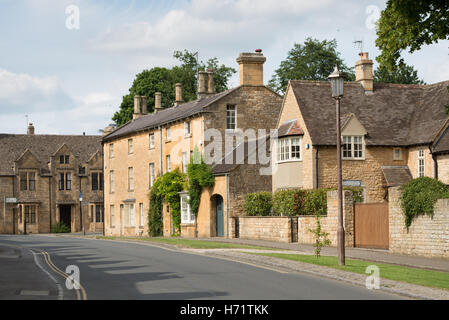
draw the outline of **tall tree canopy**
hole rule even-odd
[[[236,70],[219,63],[218,58],[211,58],[205,63],[199,60],[198,65],[194,54],[186,50],[182,51],[175,51],[173,56],[182,63],[171,68],[154,67],[149,70],[144,70],[137,75],[127,95],[123,96],[119,111],[115,112],[112,119],[118,127],[133,119],[132,118],[134,107],[134,95],[140,95],[147,96],[148,112],[152,112],[154,108],[154,95],[157,91],[162,93],[162,107],[165,108],[172,106],[175,101],[175,83],[182,83],[182,89],[183,100],[187,102],[196,99],[197,87],[197,70],[214,69],[214,74],[215,86],[216,92],[221,92],[228,89],[228,82],[232,74],[236,73]]]
[[[336,64],[337,64],[341,72],[345,72],[347,76],[347,80],[351,81],[355,79],[355,75],[352,68],[346,66],[340,56],[340,54],[337,50],[337,43],[335,39],[329,41],[327,40],[320,41],[316,39],[307,38],[303,44],[295,43],[293,48],[289,51],[286,60],[282,61],[279,68],[275,72],[268,85],[277,92],[284,93],[287,87],[289,80],[327,80],[328,76],[332,73]]]
[[[449,39],[449,2],[446,0],[389,0],[386,7],[382,12],[378,23],[376,45],[381,51],[381,55],[376,58],[382,67],[386,67],[390,70],[394,70],[399,65],[404,64],[403,59],[400,59],[401,52],[409,48],[410,53],[420,49],[422,45],[431,44],[440,40]]]
[[[402,64],[396,68],[392,71],[385,67],[381,66],[374,71],[374,82],[381,83],[386,83],[407,84],[425,84],[423,80],[419,79],[417,72],[411,65]]]

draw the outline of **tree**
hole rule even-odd
[[[134,95],[140,95],[147,96],[148,112],[152,112],[154,108],[154,95],[157,91],[162,93],[162,107],[165,108],[172,106],[175,100],[175,84],[179,82],[183,88],[183,100],[186,102],[195,100],[197,96],[197,63],[194,54],[186,50],[182,51],[175,51],[173,56],[182,63],[169,69],[161,67],[155,67],[149,70],[144,70],[137,75],[127,95],[123,96],[119,111],[116,111],[112,119],[119,127],[132,119],[134,107]],[[232,75],[236,70],[219,63],[217,58],[211,58],[205,63],[201,61],[198,64],[198,70],[214,69],[214,75],[216,92],[221,92],[228,89],[228,81]]]
[[[329,41],[325,40],[321,41],[307,37],[303,45],[295,43],[293,48],[289,51],[286,60],[282,61],[269,83],[269,87],[278,92],[283,93],[285,92],[289,80],[317,80],[326,81],[329,74],[333,72],[335,65],[338,65],[339,69],[347,74],[347,80],[351,81],[355,79],[355,75],[351,68],[346,66],[340,56],[340,54],[337,50],[337,43],[335,39]]]
[[[399,65],[403,65],[404,61],[400,57],[402,51],[408,48],[410,53],[419,50],[422,45],[435,43],[439,40],[449,39],[449,5],[447,0],[389,0],[386,7],[382,12],[378,23],[376,45],[381,51],[381,55],[376,58],[381,66],[388,68],[388,70],[394,70]]]
[[[376,70],[374,72],[374,82],[381,83],[385,83],[408,84],[425,84],[424,81],[418,78],[417,71],[411,66],[404,64],[399,66],[393,71],[389,71],[387,67],[381,66]]]

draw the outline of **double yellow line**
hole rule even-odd
[[[43,255],[45,261],[50,268],[55,272],[60,275],[65,279],[69,278],[69,275],[58,268],[52,261],[49,253],[45,251],[39,250],[41,249],[36,249],[32,249],[35,250],[39,253]],[[80,289],[75,289],[76,291],[77,296],[77,300],[87,300],[87,295],[85,290],[81,284],[74,279],[69,279],[74,281],[75,283],[75,288],[77,287]]]

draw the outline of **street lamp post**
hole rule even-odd
[[[85,234],[85,230],[83,222],[82,205],[82,192],[80,192],[80,199],[79,197],[80,205],[80,218],[81,226],[83,234],[84,236]]]
[[[343,214],[342,191],[342,171],[341,138],[341,131],[340,108],[340,101],[343,96],[343,87],[345,75],[339,71],[338,66],[335,66],[334,72],[330,74],[328,78],[331,82],[332,96],[336,101],[336,120],[337,142],[337,154],[338,176],[338,229],[337,233],[338,251],[338,259],[339,265],[345,265],[345,238],[343,222]]]

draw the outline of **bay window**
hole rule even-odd
[[[278,139],[277,144],[277,162],[290,161],[297,161],[301,160],[301,145],[302,137],[288,137],[286,138],[282,138]]]

